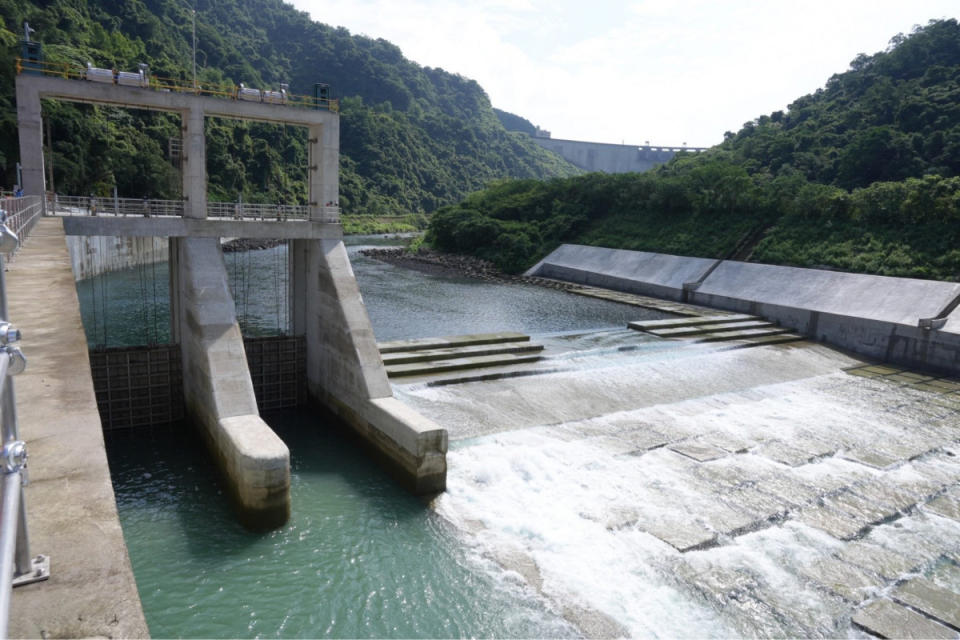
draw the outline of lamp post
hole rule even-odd
[[[198,88],[197,81],[196,54],[196,3],[195,1],[192,10],[192,29],[193,51],[193,86],[195,90]]]

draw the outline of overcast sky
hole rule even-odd
[[[720,142],[726,130],[736,131],[748,120],[783,108],[794,99],[822,87],[831,74],[844,71],[859,52],[872,53],[885,49],[891,37],[932,19],[960,16],[959,0],[678,0],[292,0],[292,4],[319,21],[397,44],[408,58],[424,66],[439,67],[479,81],[495,107],[521,115],[560,138],[614,143],[707,146]]]

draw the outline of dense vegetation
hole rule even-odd
[[[196,0],[198,77],[201,85],[238,84],[271,89],[286,81],[294,94],[310,94],[314,82],[328,82],[341,99],[341,205],[347,213],[400,214],[427,212],[454,201],[498,178],[573,175],[577,170],[534,144],[524,135],[505,130],[478,83],[440,69],[424,68],[405,59],[397,47],[383,40],[352,35],[348,30],[320,24],[280,0]],[[24,20],[28,20],[49,61],[135,70],[139,62],[149,63],[151,73],[192,85],[191,3],[178,0],[0,0],[0,183],[7,189],[14,183],[17,146],[13,73]],[[51,124],[55,189],[66,194],[109,193],[115,184],[125,196],[178,197],[178,170],[167,160],[168,140],[179,136],[179,122],[171,115],[50,102],[43,106]],[[300,202],[305,201],[305,131],[299,128],[211,119],[207,127],[209,188],[213,199]]]
[[[438,248],[488,258],[510,272],[525,268],[563,242],[807,266],[819,266],[882,274],[960,280],[960,27],[955,20],[933,22],[906,37],[897,35],[886,52],[856,57],[848,71],[831,77],[825,88],[796,100],[788,109],[748,122],[737,134],[727,133],[724,143],[702,154],[680,154],[665,166],[646,174],[588,175],[565,179],[503,181],[433,215],[429,239]]]

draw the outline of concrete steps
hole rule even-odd
[[[648,333],[661,337],[681,337],[696,336],[724,332],[731,332],[754,329],[763,329],[775,326],[771,323],[760,319],[755,319],[736,322],[728,322],[687,327],[668,328],[648,330]]]
[[[778,327],[773,324],[768,327],[761,327],[755,328],[726,330],[707,333],[697,336],[697,342],[716,342],[767,337],[776,336],[789,333],[788,329]]]
[[[804,336],[790,332],[786,332],[777,334],[751,337],[739,339],[745,343],[745,346],[758,346],[780,344],[805,340]]]
[[[756,346],[785,343],[804,339],[803,337],[756,316],[741,314],[729,314],[688,318],[631,322],[628,326],[633,329],[643,331],[659,337],[668,338],[689,338],[699,342],[716,342],[737,341],[742,342],[744,346]]]
[[[544,349],[543,345],[527,342],[525,343],[506,343],[471,346],[459,348],[427,349],[404,352],[389,352],[381,355],[385,365],[394,365],[445,360],[452,358],[475,357],[539,352]]]
[[[500,367],[510,365],[535,362],[541,358],[538,352],[533,354],[506,354],[469,357],[391,365],[385,366],[388,377],[392,378],[405,376],[426,375],[492,367]]]
[[[378,344],[388,377],[423,376],[459,371],[507,366],[535,362],[540,359],[543,345],[531,343],[528,335],[511,332],[479,334],[387,342]]]
[[[514,332],[501,332],[497,333],[475,334],[392,341],[377,343],[381,354],[413,351],[464,347],[479,345],[498,344],[514,342],[526,342],[530,341],[530,336]]]
[[[751,315],[739,314],[725,314],[727,315],[704,316],[665,319],[661,320],[652,320],[636,321],[628,323],[629,328],[637,330],[653,332],[655,330],[689,327],[697,327],[707,325],[734,322],[753,320],[760,320],[760,318]]]

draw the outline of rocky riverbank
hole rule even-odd
[[[235,238],[221,244],[221,248],[224,253],[271,248],[282,244],[285,240],[275,239],[261,239]]]
[[[536,277],[518,276],[504,273],[490,262],[475,257],[443,253],[423,248],[413,252],[400,248],[369,248],[361,251],[362,255],[403,267],[429,273],[447,275],[459,275],[482,280],[506,283],[519,283],[536,285],[556,289],[571,289],[577,285]]]

